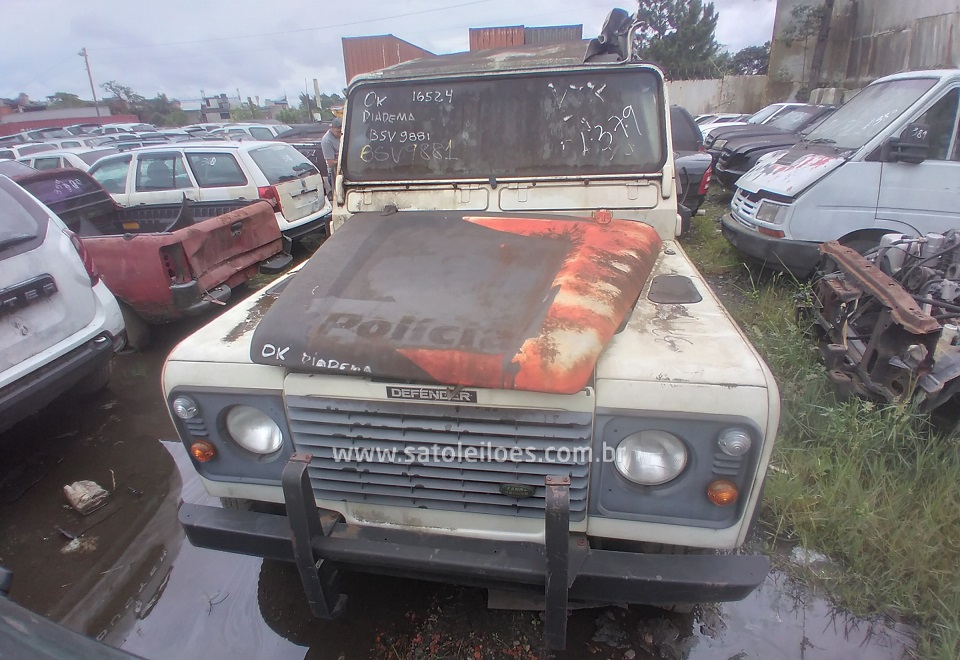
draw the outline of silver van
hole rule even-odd
[[[791,149],[765,160],[738,180],[730,212],[721,219],[724,236],[741,252],[764,263],[768,267],[802,276],[809,275],[819,262],[819,243],[837,240],[862,252],[878,244],[881,236],[893,232],[916,236],[960,227],[960,146],[958,142],[958,110],[960,106],[960,69],[908,72],[885,77],[871,83]]]

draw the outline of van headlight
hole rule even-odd
[[[775,203],[764,199],[760,203],[755,216],[757,220],[772,224],[782,224],[783,222],[787,206],[782,204]]]
[[[728,139],[716,139],[712,145],[715,150],[720,150],[728,143]]]
[[[262,455],[271,454],[279,450],[282,444],[282,433],[280,428],[267,414],[256,408],[244,405],[237,405],[230,408],[225,417],[225,426],[229,437],[239,445],[250,452]]]
[[[659,430],[644,430],[627,436],[618,445],[616,451],[615,466],[622,476],[635,483],[643,485],[660,485],[672,480],[682,472],[687,463],[688,455],[685,445],[678,437],[668,432]]]

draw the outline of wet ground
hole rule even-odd
[[[11,597],[24,606],[79,631],[146,658],[545,658],[540,642],[542,624],[537,612],[488,610],[485,591],[415,581],[359,575],[347,576],[347,614],[337,622],[319,622],[310,616],[294,565],[194,548],[186,542],[175,518],[179,501],[207,502],[182,445],[173,441],[174,431],[163,405],[159,381],[164,356],[200,321],[161,328],[147,353],[118,355],[109,389],[84,402],[61,401],[0,437],[4,457],[0,467],[0,563],[16,573]],[[883,624],[854,619],[791,584],[781,573],[773,573],[757,592],[741,603],[702,606],[687,615],[635,607],[576,610],[569,619],[569,649],[556,658],[824,659],[843,658],[889,659],[903,657],[907,636]],[[92,479],[111,492],[111,503],[84,519],[67,506],[61,487],[80,479]]]

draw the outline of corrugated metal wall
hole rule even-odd
[[[582,40],[583,26],[582,25],[570,25],[546,27],[529,27],[524,29],[524,39],[523,43],[527,45],[546,45],[571,41],[577,41]]]
[[[524,45],[524,26],[489,27],[479,28],[469,28],[470,51],[474,51]]]
[[[348,85],[355,76],[411,60],[426,57],[434,57],[434,54],[407,42],[392,35],[383,35],[366,37],[342,37],[342,46],[345,72]]]

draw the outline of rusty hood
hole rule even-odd
[[[632,309],[657,258],[661,243],[653,227],[633,221],[551,216],[464,215],[456,212],[357,213],[324,244],[288,285],[255,330],[251,346],[251,359],[258,363],[283,366],[294,371],[350,373],[394,381],[574,394],[589,382],[599,355]]]

